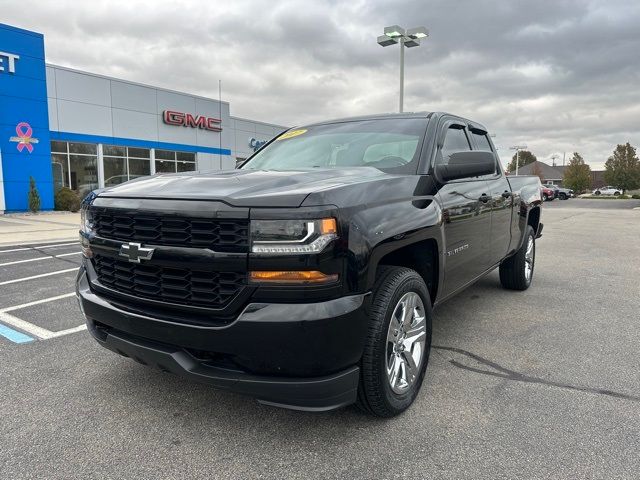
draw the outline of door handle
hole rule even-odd
[[[504,191],[501,195],[504,199],[512,197],[512,192],[506,191]]]
[[[483,193],[479,198],[478,200],[483,203],[487,203],[491,198],[492,197]]]

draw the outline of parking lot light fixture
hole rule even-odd
[[[405,35],[405,30],[401,27],[397,25],[392,25],[394,26],[386,27],[384,29],[384,35],[388,37],[393,38],[401,37]]]
[[[407,36],[414,39],[418,39],[425,38],[429,36],[429,34],[428,30],[424,27],[416,27],[407,30],[406,35]]]
[[[383,47],[385,47],[399,43],[400,45],[400,81],[399,104],[399,112],[403,113],[404,81],[404,47],[410,48],[420,46],[420,39],[428,37],[428,30],[424,27],[416,27],[406,30],[398,25],[394,25],[384,28],[384,35],[377,37],[377,43]]]

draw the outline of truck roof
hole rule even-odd
[[[444,112],[431,112],[423,111],[421,112],[384,113],[340,118],[316,122],[295,127],[323,125],[335,123],[358,121],[363,121],[377,119],[390,119],[413,118],[439,118],[443,116],[449,116],[454,117],[476,128],[487,131],[486,127],[478,122],[457,115]]]

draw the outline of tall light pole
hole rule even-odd
[[[520,150],[524,150],[528,148],[526,145],[516,145],[518,146],[513,146],[509,148],[512,150],[516,150],[516,173],[515,171],[516,176],[518,175],[519,163],[519,152]]]
[[[383,47],[391,46],[400,43],[400,83],[399,106],[399,112],[403,113],[404,81],[404,48],[416,47],[420,45],[420,39],[428,37],[429,33],[425,27],[419,27],[411,28],[406,30],[398,25],[389,26],[384,28],[384,35],[377,37],[377,43]]]

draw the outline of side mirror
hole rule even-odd
[[[437,179],[442,182],[446,182],[459,179],[468,178],[492,174],[496,172],[496,160],[493,152],[481,151],[464,151],[454,153],[449,156],[449,164],[444,164],[436,165],[434,172]]]

